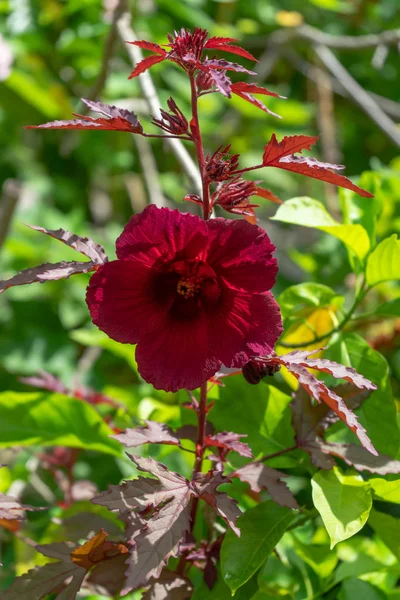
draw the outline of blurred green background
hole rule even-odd
[[[23,130],[25,125],[39,124],[54,119],[71,119],[71,112],[82,112],[81,97],[91,97],[136,111],[145,126],[151,119],[138,80],[127,80],[132,69],[124,42],[115,34],[104,85],[99,86],[103,56],[110,40],[111,16],[116,2],[105,0],[0,0],[0,278],[11,277],[16,271],[45,262],[76,259],[76,254],[56,241],[29,229],[24,224],[65,229],[88,236],[105,246],[110,258],[114,257],[114,241],[133,212],[139,211],[152,199],[148,178],[154,184],[158,180],[166,204],[193,211],[195,206],[181,202],[184,195],[195,191],[169,150],[159,139],[149,144],[125,133]],[[212,152],[222,144],[232,144],[232,151],[242,153],[242,167],[260,162],[263,147],[274,131],[280,140],[285,134],[322,134],[314,153],[319,159],[346,165],[346,174],[374,193],[375,200],[358,199],[352,194],[281,170],[267,169],[256,173],[261,182],[284,201],[295,196],[310,196],[325,203],[334,218],[356,222],[363,218],[366,203],[371,202],[368,214],[381,213],[376,229],[379,240],[400,229],[400,149],[389,135],[367,115],[335,77],[330,76],[320,61],[310,40],[289,33],[305,23],[329,34],[355,36],[400,28],[399,0],[142,0],[129,4],[133,27],[138,37],[165,44],[167,33],[181,27],[207,28],[211,35],[234,37],[260,60],[255,81],[288,98],[285,100],[266,98],[266,105],[283,118],[277,120],[237,98],[229,100],[215,93],[200,99],[201,122],[207,151]],[[177,426],[180,422],[179,396],[154,391],[137,376],[132,347],[117,344],[92,327],[84,299],[88,274],[74,277],[69,280],[10,289],[0,297],[0,390],[32,391],[18,379],[44,369],[59,377],[69,387],[89,386],[112,397],[124,406],[113,415],[113,424],[121,428],[150,417]],[[280,271],[275,291],[278,297],[288,286],[306,281],[328,284],[349,303],[354,291],[354,275],[345,248],[338,240],[325,234],[268,220],[277,207],[263,200],[258,215],[276,245]],[[367,90],[392,122],[392,131],[400,134],[399,53],[396,45],[351,50],[335,48],[332,50],[354,79]],[[354,327],[390,364],[395,397],[399,397],[400,355],[397,319],[362,319]],[[100,490],[132,473],[131,465],[124,459],[87,452],[75,465],[75,477],[93,480]],[[184,75],[169,62],[150,70],[164,108],[171,94],[186,115],[189,115],[189,87]],[[379,556],[378,572],[383,564],[392,565],[392,555],[388,559],[381,543],[357,536],[340,547],[339,558]],[[214,420],[219,429],[226,427],[226,415],[230,410],[229,384],[233,395],[263,404],[267,386],[254,389],[240,381],[229,383],[225,411],[222,402]],[[16,480],[31,481],[31,449],[20,452],[13,470],[3,468],[0,475],[0,491],[7,491]],[[6,545],[7,579],[33,565],[32,551],[29,553],[19,539]],[[400,295],[394,283],[381,284],[368,295],[362,309],[367,313]],[[158,455],[172,468],[189,475],[193,459],[164,447]],[[34,517],[32,535],[43,542],[61,538],[47,517]],[[284,414],[289,429],[288,394],[283,404],[281,391],[270,386],[268,403]],[[318,327],[331,329],[342,301],[324,308]],[[396,453],[398,442],[391,433],[394,419],[388,418],[387,430],[381,430],[382,444],[395,444],[388,451]],[[60,493],[48,473],[41,476],[51,493],[60,501]],[[350,340],[371,364],[379,364],[375,355]],[[347,600],[362,592],[343,586],[340,599]],[[310,502],[307,478],[298,477],[298,486]],[[285,458],[276,467],[298,467],[293,459]],[[260,451],[269,445],[269,434],[260,438]],[[238,406],[232,422],[233,429],[242,419]],[[282,379],[276,384],[287,393],[290,390]],[[259,417],[255,419],[254,436],[258,440]],[[94,510],[85,503],[75,510]],[[144,178],[142,164],[151,165]],[[299,599],[309,584],[303,582]],[[101,415],[112,409],[102,406]]]

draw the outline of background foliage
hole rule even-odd
[[[353,230],[330,231],[304,228],[290,212],[290,203],[279,209],[281,219],[270,221],[277,207],[265,202],[257,214],[276,245],[280,271],[275,289],[285,321],[284,343],[296,346],[333,329],[351,304],[362,257],[379,241],[398,231],[400,220],[400,155],[396,143],[353,102],[350,93],[336,94],[325,69],[316,76],[311,67],[322,67],[308,40],[297,39],[281,45],[267,43],[272,33],[305,23],[333,35],[361,35],[400,27],[398,0],[312,0],[302,1],[148,0],[132,4],[133,25],[140,37],[163,43],[166,31],[195,25],[208,28],[211,34],[241,38],[243,46],[260,58],[258,81],[289,99],[268,99],[268,107],[283,117],[278,121],[235,97],[228,103],[218,94],[201,98],[202,124],[209,151],[226,142],[242,155],[242,166],[253,163],[274,131],[280,140],[285,134],[323,134],[317,153],[321,159],[347,164],[346,175],[359,177],[358,183],[376,195],[372,201],[278,170],[260,171],[265,183],[282,200],[307,196],[322,202],[339,223],[364,226],[367,236],[350,237]],[[183,196],[193,190],[167,148],[158,139],[150,147],[123,133],[25,131],[23,126],[63,118],[84,110],[78,98],[91,96],[96,86],[110,24],[107,15],[112,3],[95,0],[42,1],[11,0],[0,2],[0,99],[0,179],[2,186],[0,234],[0,269],[4,278],[25,267],[75,258],[73,252],[23,226],[26,222],[53,229],[60,227],[94,238],[114,257],[114,241],[133,211],[140,211],[153,197],[143,167],[159,185],[168,206],[181,205]],[[32,505],[54,505],[49,511],[32,514],[19,532],[0,529],[2,587],[42,560],[25,539],[43,542],[84,538],[92,529],[79,512],[111,521],[111,514],[79,498],[70,506],[63,484],[43,457],[47,447],[74,448],[73,481],[89,481],[100,490],[135,473],[117,443],[109,438],[110,422],[121,430],[149,417],[176,427],[190,418],[182,405],[187,395],[158,392],[138,378],[132,348],[114,342],[92,327],[84,299],[87,274],[65,281],[12,289],[0,298],[0,381],[1,449],[0,491],[16,495]],[[258,499],[245,494],[246,484],[236,484],[233,494],[247,512],[239,521],[244,533],[240,542],[229,533],[222,549],[222,575],[211,592],[198,576],[194,598],[226,599],[238,587],[237,598],[269,599],[278,596],[299,600],[315,598],[397,598],[400,554],[397,517],[400,500],[398,476],[360,476],[343,462],[333,471],[317,471],[305,454],[298,451],[271,460],[268,464],[290,474],[289,483],[304,511],[304,519],[270,502],[263,491]],[[400,388],[399,287],[390,280],[374,286],[345,332],[331,336],[326,356],[354,367],[379,386],[358,413],[378,450],[398,458],[400,436],[396,420]],[[294,443],[288,404],[295,384],[284,372],[254,388],[235,376],[223,391],[214,390],[216,403],[209,417],[216,428],[246,433],[255,456],[273,453]],[[399,55],[394,45],[382,59],[374,48],[334,52],[362,87],[391,101],[385,108],[395,122],[400,120],[398,77]],[[149,116],[137,80],[127,81],[131,66],[123,43],[117,39],[100,98],[132,109],[145,119]],[[117,406],[89,403],[31,389],[19,379],[41,370],[51,372],[73,391],[91,388],[116,400]],[[182,74],[170,64],[151,70],[163,105],[171,94],[189,114],[189,88]],[[143,450],[188,477],[193,457],[171,446]],[[378,256],[369,273],[370,280],[399,279],[396,251]],[[253,514],[266,533],[247,573],[241,571],[242,558],[254,547]],[[354,435],[338,424],[331,430],[330,441],[354,441]],[[285,524],[275,542],[267,538],[269,523],[282,519]],[[343,494],[336,507],[328,495],[339,490]],[[379,270],[391,263],[392,275],[380,277]],[[313,225],[309,213],[304,212],[304,225]],[[206,518],[197,527],[207,530]]]

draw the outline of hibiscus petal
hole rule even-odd
[[[268,355],[273,352],[274,346],[282,332],[282,324],[279,307],[270,292],[262,294],[251,294],[233,289],[226,286],[223,292],[223,296],[218,308],[208,315],[208,322],[210,337],[210,344],[212,352],[222,361],[225,366],[239,368],[257,356]]]
[[[115,260],[107,263],[100,267],[90,280],[86,295],[86,300],[93,322],[110,337],[118,342],[135,344],[141,334],[155,333],[164,319],[166,309],[153,300],[154,277],[158,272],[139,261],[127,260]]]
[[[228,285],[236,289],[251,292],[261,293],[270,290],[274,284],[278,268],[276,259],[272,255],[275,249],[266,232],[259,227],[242,220],[235,221],[218,218],[207,222],[209,233],[209,242],[206,261],[212,266],[218,275],[224,278]]]
[[[174,392],[184,388],[191,390],[195,389],[214,375],[221,366],[221,362],[211,353],[209,348],[208,331],[205,314],[196,319],[185,321],[171,319],[165,322],[156,335],[141,338],[136,350],[136,357],[139,372],[144,379],[149,382],[157,389]]]
[[[119,259],[132,258],[139,260],[150,266],[157,262],[167,262],[189,258],[194,258],[205,248],[207,237],[207,229],[205,223],[197,216],[165,208],[159,208],[151,204],[141,213],[133,216],[127,224],[116,243],[116,252]]]

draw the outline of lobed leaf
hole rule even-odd
[[[226,494],[221,492],[217,492],[217,488],[224,483],[230,483],[229,479],[225,477],[219,472],[213,473],[211,472],[207,474],[198,474],[193,485],[198,497],[210,505],[220,517],[222,517],[234,533],[239,537],[240,535],[240,530],[236,525],[236,520],[243,514],[237,506],[237,502]]]
[[[145,420],[146,427],[130,428],[119,434],[111,436],[127,447],[136,447],[140,445],[148,443],[165,444],[179,445],[180,441],[167,426],[167,425],[153,421]]]
[[[213,49],[234,54],[253,61],[258,62],[256,58],[247,51],[239,46],[231,45],[231,42],[236,40],[229,38],[210,37],[204,46],[204,49]]]
[[[231,98],[231,82],[230,78],[226,74],[226,72],[222,70],[210,69],[209,74],[217,90],[223,95],[228,98]]]
[[[351,444],[327,442],[321,439],[308,442],[306,446],[301,446],[307,450],[315,447],[318,451],[338,457],[345,461],[349,465],[354,467],[359,471],[368,471],[372,473],[383,475],[390,474],[396,474],[400,473],[400,461],[395,460],[386,455],[381,455],[373,456],[361,446],[355,444]]]
[[[372,194],[360,188],[354,184],[347,178],[330,171],[344,168],[340,165],[336,165],[327,163],[323,163],[315,159],[306,157],[296,157],[292,154],[310,148],[319,138],[301,135],[297,136],[285,136],[281,142],[278,142],[274,133],[270,141],[264,148],[263,161],[263,165],[267,167],[275,167],[287,170],[342,187],[349,189],[365,197],[373,197]]]
[[[103,247],[87,237],[82,237],[67,230],[62,229],[54,230],[49,230],[39,226],[27,225],[32,229],[46,234],[58,240],[89,258],[94,263],[100,265],[108,261],[108,258]]]
[[[192,597],[193,587],[189,579],[175,572],[163,569],[158,580],[151,582],[150,586],[142,597],[142,600],[188,600]]]
[[[240,468],[230,475],[232,477],[237,477],[242,481],[248,483],[253,492],[259,493],[263,488],[270,494],[271,498],[281,506],[286,506],[295,509],[299,508],[296,499],[284,481],[280,481],[288,475],[265,465],[261,462],[253,462]]]
[[[241,455],[249,458],[253,457],[252,451],[246,443],[240,441],[240,439],[248,436],[245,434],[239,434],[231,432],[222,432],[210,436],[206,436],[205,441],[206,446],[213,446],[229,451],[236,451]]]
[[[127,42],[126,43],[137,46],[138,47],[142,49],[148,50],[154,53],[161,55],[161,56],[165,56],[167,53],[161,46],[155,43],[143,40],[135,40],[137,41]]]
[[[16,275],[7,280],[0,281],[0,294],[6,290],[14,286],[30,284],[35,282],[44,283],[44,281],[66,279],[73,275],[85,273],[96,270],[99,265],[91,261],[87,262],[78,262],[74,261],[70,262],[63,261],[58,263],[46,263],[39,266],[27,269],[20,272]]]
[[[201,64],[200,62],[199,67],[202,71],[208,72],[212,69],[229,70],[237,72],[241,72],[253,75],[256,75],[256,73],[247,69],[241,65],[236,63],[231,62],[224,59],[219,59],[214,58],[210,59],[205,59]]]
[[[165,60],[165,55],[154,55],[145,58],[138,63],[137,64],[134,69],[131,73],[128,79],[131,79],[143,73],[152,66],[156,64]]]

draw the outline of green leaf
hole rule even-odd
[[[386,302],[382,304],[376,308],[373,314],[376,315],[389,316],[398,317],[400,313],[400,298],[397,298],[390,301]]]
[[[89,329],[83,328],[81,329],[76,329],[70,333],[70,337],[76,342],[85,346],[94,346],[102,348],[125,360],[133,370],[137,373],[137,364],[135,358],[135,351],[134,346],[117,342],[108,337],[105,333],[97,329],[91,328]]]
[[[339,542],[355,535],[365,525],[372,506],[372,497],[369,484],[363,481],[361,476],[347,475],[342,475],[337,467],[330,471],[319,471],[312,479],[312,492],[314,504],[320,514],[331,540],[331,549]]]
[[[312,568],[319,577],[323,579],[328,577],[334,570],[338,562],[338,558],[336,552],[331,550],[328,545],[317,545],[303,544],[293,536],[295,550],[297,555]]]
[[[330,234],[340,240],[346,245],[347,249],[362,261],[368,253],[370,249],[370,243],[368,235],[366,231],[362,225],[356,224],[340,224],[328,213],[324,205],[318,201],[308,197],[298,197],[287,201],[279,207],[276,214],[272,219],[283,222],[302,226],[315,228]]]
[[[225,387],[220,389],[220,396],[209,413],[209,419],[218,431],[232,431],[249,435],[245,440],[250,446],[255,456],[272,453],[283,449],[292,446],[294,442],[294,435],[291,423],[290,396],[283,393],[278,389],[264,383],[254,386],[248,384],[240,375],[224,379]],[[296,466],[297,462],[290,457],[284,456],[277,458],[270,462],[270,466]]]
[[[396,280],[400,279],[400,241],[394,233],[392,236],[383,240],[374,250],[370,255],[367,262],[366,271],[366,280],[369,286],[373,286],[385,281]]]
[[[376,511],[374,508],[370,514],[368,523],[374,530],[384,543],[396,557],[400,561],[400,523],[399,519],[388,514]]]
[[[365,581],[354,578],[352,578],[345,580],[338,595],[338,600],[353,600],[357,598],[361,598],[364,600],[383,600],[387,599],[387,595],[378,588]]]
[[[348,333],[339,335],[324,354],[324,357],[352,367],[375,383],[378,388],[363,403],[361,407],[357,412],[360,422],[367,430],[368,434],[379,453],[386,454],[395,458],[399,448],[400,435],[396,418],[396,408],[392,394],[389,377],[389,369],[386,359],[378,352],[370,347],[368,343],[356,333]],[[329,441],[353,442],[351,434],[343,425],[336,425],[329,430],[328,437]]]
[[[324,307],[333,304],[339,306],[343,303],[344,297],[336,295],[336,292],[329,287],[318,283],[311,282],[307,282],[288,287],[278,298],[278,302],[280,306],[283,318],[287,317],[305,307]]]
[[[59,394],[39,393],[22,393],[7,391],[0,394],[0,414],[1,428],[0,447],[27,446],[35,445],[50,446],[65,446],[101,452],[121,457],[121,448],[119,444],[109,437],[113,432],[99,415],[93,407],[84,401]]]
[[[382,478],[377,478],[373,479],[370,479],[369,482],[371,486],[374,498],[384,501],[389,502],[396,503],[400,503],[400,479],[389,481]]]
[[[240,539],[229,530],[225,537],[221,549],[221,569],[225,581],[233,593],[250,579],[251,577],[267,559],[294,518],[296,513],[285,507],[281,507],[271,500],[260,504],[254,508],[249,510],[237,520],[237,524],[241,531]]]

